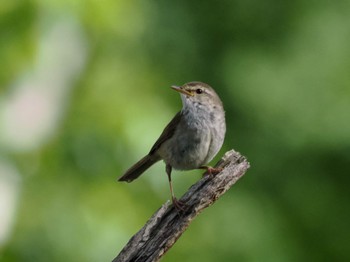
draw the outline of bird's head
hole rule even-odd
[[[190,82],[181,86],[177,86],[173,85],[171,88],[180,93],[183,103],[184,107],[188,106],[199,105],[206,107],[207,106],[222,106],[222,103],[220,99],[212,87],[209,86],[209,85],[202,82]]]

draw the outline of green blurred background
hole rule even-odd
[[[197,218],[162,261],[350,261],[350,177],[350,1],[309,1],[245,0],[223,1],[53,0],[1,0],[0,8],[0,261],[109,261],[116,256],[129,239],[170,196],[163,162],[156,165],[133,184],[117,183],[115,179],[148,151],[167,123],[181,107],[180,96],[169,88],[173,83],[179,85],[194,80],[207,82],[217,90],[225,105],[228,131],[224,145],[216,160],[226,151],[233,148],[248,157],[252,168],[229,192]],[[179,196],[201,177],[201,171],[174,172],[175,193]]]

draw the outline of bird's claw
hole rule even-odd
[[[212,178],[223,170],[224,169],[220,167],[214,168],[216,167],[205,166],[202,168],[207,170],[206,171],[203,175],[203,177],[208,176],[211,178]]]
[[[178,201],[176,197],[173,197],[172,199],[173,205],[178,212],[183,212],[187,210],[187,205],[183,202],[179,200]]]

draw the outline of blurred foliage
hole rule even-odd
[[[9,146],[1,146],[0,156],[17,169],[21,180],[12,228],[8,237],[0,247],[0,261],[110,261],[149,217],[169,196],[167,181],[162,163],[157,164],[133,184],[116,183],[116,178],[148,151],[166,124],[181,107],[179,96],[169,89],[169,85],[198,80],[211,84],[222,98],[227,114],[228,131],[224,147],[219,155],[232,148],[246,155],[252,166],[245,177],[216,204],[203,213],[190,227],[162,261],[350,261],[350,211],[349,207],[350,157],[350,15],[350,1],[245,1],[127,1],[123,0],[57,1],[4,1],[0,2],[0,58],[2,62],[0,73],[0,109],[4,110],[19,81],[32,74],[41,54],[42,42],[58,23],[77,28],[82,36],[73,50],[87,49],[87,57],[81,70],[77,72],[59,104],[60,114],[55,117],[53,128],[38,146],[29,150],[15,150]],[[176,172],[174,179],[176,194],[180,195],[200,177],[200,171]],[[74,41],[67,36],[67,48],[74,48]],[[61,82],[53,73],[51,83]],[[52,63],[49,56],[43,58],[48,64]]]

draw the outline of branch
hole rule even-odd
[[[220,167],[224,169],[214,177],[205,176],[190,188],[180,200],[182,202],[186,204],[186,211],[179,213],[168,201],[157,211],[153,215],[140,231],[134,235],[120,253],[112,262],[140,261],[145,261],[149,262],[158,261],[173,245],[176,241],[187,228],[194,218],[206,208],[211,205],[233,185],[238,179],[242,177],[250,166],[246,159],[237,152],[232,150],[227,152],[215,167]]]

